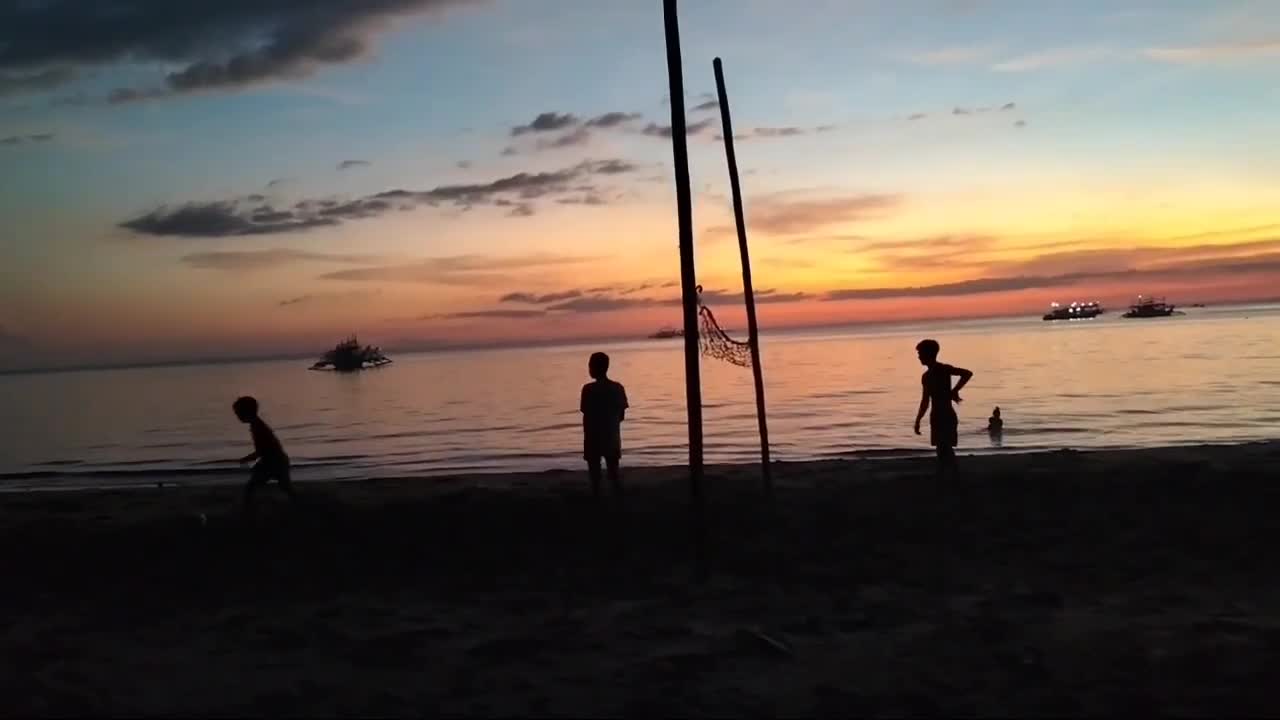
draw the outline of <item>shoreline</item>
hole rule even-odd
[[[60,471],[56,470],[36,470],[0,474],[0,497],[33,493],[90,493],[102,491],[138,491],[241,487],[248,475],[248,468],[239,466],[173,469]],[[476,471],[428,470],[413,474],[307,478],[306,471],[333,465],[325,464],[309,465],[305,462],[294,465],[294,482],[303,485],[398,482],[433,482],[464,483],[470,481],[492,484],[494,480],[506,477],[520,479],[560,475],[586,474],[584,469],[562,467],[545,469]],[[1209,443],[1193,442],[1151,446],[1080,447],[984,447],[958,453],[960,460],[1013,456],[1036,456],[1063,453],[1103,454],[1112,453],[1165,453],[1193,450],[1212,452],[1233,448],[1280,446],[1280,440],[1248,440],[1237,442]],[[857,450],[798,460],[774,460],[771,467],[780,468],[813,464],[917,461],[933,459],[934,453],[929,447]],[[643,477],[685,472],[686,465],[627,465],[624,458],[623,471]],[[127,478],[127,482],[73,485],[63,482],[47,486],[8,486],[18,483],[43,480],[62,480],[68,478]],[[761,466],[758,462],[706,463],[706,472],[744,472]],[[191,481],[194,477],[225,478],[220,481]]]
[[[51,492],[148,491],[152,489],[217,488],[240,487],[248,476],[248,468],[220,466],[216,468],[63,471],[57,470],[30,470],[0,475],[0,496]],[[330,484],[395,482],[492,482],[496,477],[529,478],[584,473],[580,468],[550,468],[538,470],[426,470],[419,473],[357,477],[358,469],[352,468],[352,477],[307,478],[307,471],[319,468],[332,468],[332,464],[307,464],[293,464],[294,482],[314,486]],[[957,454],[961,460],[988,457],[1052,455],[1058,452],[1082,452],[1088,454],[1143,452],[1165,452],[1195,450],[1213,451],[1222,448],[1280,445],[1280,439],[1249,439],[1249,441],[1210,443],[1192,442],[1153,446],[1075,447],[981,447]],[[873,450],[856,450],[798,460],[773,460],[774,467],[842,462],[918,461],[932,459],[933,448],[873,448]],[[34,480],[62,480],[76,478],[126,478],[125,483],[73,484],[62,482],[45,487],[35,486],[5,487]],[[623,470],[643,475],[677,473],[685,470],[686,465],[627,465],[623,456]],[[707,471],[744,471],[760,467],[759,461],[751,462],[707,462]],[[192,482],[191,478],[225,478],[203,482]]]
[[[754,466],[707,467],[710,579],[695,580],[687,482],[675,469],[633,469],[623,506],[592,502],[584,473],[523,474],[426,483],[406,480],[298,484],[305,500],[296,507],[265,491],[256,532],[241,522],[238,488],[225,486],[8,495],[0,519],[0,569],[10,591],[0,595],[0,651],[15,668],[0,677],[0,697],[14,715],[675,715],[1112,715],[1116,714],[1275,715],[1280,707],[1271,679],[1280,660],[1280,578],[1270,548],[1280,547],[1278,442],[1231,446],[974,456],[962,463],[963,483],[939,486],[930,459],[782,463],[775,467],[775,504],[763,503]]]

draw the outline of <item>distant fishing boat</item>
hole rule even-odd
[[[361,346],[355,334],[324,354],[321,359],[311,366],[310,370],[330,370],[340,372],[351,372],[380,367],[393,362],[384,355],[379,347],[366,345]]]
[[[683,337],[684,335],[684,331],[670,326],[665,326],[649,336],[650,339],[669,339]]]
[[[1176,314],[1176,309],[1174,305],[1166,303],[1164,298],[1147,297],[1139,295],[1129,309],[1122,317],[1127,318],[1143,318],[1166,317]]]
[[[1073,302],[1065,306],[1055,302],[1051,304],[1050,311],[1043,316],[1043,321],[1073,320],[1093,318],[1105,312],[1103,307],[1097,301],[1084,303]]]

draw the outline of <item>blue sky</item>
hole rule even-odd
[[[11,0],[0,4],[0,210],[8,220],[0,333],[22,342],[22,357],[146,357],[303,348],[353,326],[404,343],[637,333],[671,316],[669,297],[651,286],[676,277],[669,142],[644,128],[670,124],[660,2],[385,0],[368,3],[220,0],[175,5],[144,0],[36,5]],[[1063,294],[1061,276],[1107,261],[1199,298],[1240,299],[1268,286],[1280,164],[1274,128],[1280,93],[1272,78],[1280,49],[1280,5],[1262,2],[1034,3],[965,0],[764,2],[685,2],[681,15],[690,122],[709,125],[691,144],[701,278],[726,292],[737,290],[717,114],[692,110],[712,88],[711,58],[725,61],[761,281],[791,299],[769,309],[777,325],[859,318],[885,308],[825,298],[835,290],[911,288],[1004,276],[1035,266],[1051,279],[1007,297],[965,292],[968,311],[1031,307]],[[1228,259],[1257,256],[1250,282],[1194,283],[1141,249],[1199,244],[1207,232],[1216,253],[1183,252],[1212,272]],[[516,175],[558,172],[564,181],[537,200],[490,190],[461,203],[431,188],[476,187]],[[340,202],[412,197],[333,221],[264,228],[251,212],[314,218]],[[525,290],[590,295],[577,309],[511,308],[500,297]],[[927,299],[903,290],[894,315],[937,315]],[[556,130],[515,132],[543,112],[567,118]],[[924,263],[966,237],[962,263]],[[617,127],[590,126],[605,113],[637,114]],[[182,207],[223,229],[183,227]],[[616,175],[583,163],[620,161]],[[123,87],[132,102],[108,102]],[[1121,293],[1100,275],[1098,289]],[[114,341],[102,328],[125,328]]]

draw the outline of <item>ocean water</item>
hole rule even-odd
[[[250,451],[247,428],[235,421],[229,406],[237,395],[254,394],[293,458],[297,480],[422,476],[519,470],[581,469],[578,399],[589,353],[599,348],[613,355],[612,376],[626,385],[632,407],[624,427],[624,465],[680,464],[687,459],[681,340],[396,355],[388,368],[352,375],[310,372],[305,361],[294,360],[0,375],[0,489],[237,481],[244,476],[234,459]],[[873,454],[928,452],[927,437],[916,437],[910,429],[921,390],[914,344],[927,335],[942,342],[942,360],[976,372],[960,406],[962,453],[1243,442],[1275,438],[1280,432],[1280,305],[1191,309],[1182,317],[1128,321],[1113,313],[1090,321],[1052,323],[1026,318],[766,333],[761,342],[774,458],[788,461]],[[706,450],[708,462],[752,462],[759,453],[750,370],[703,359]],[[997,404],[1004,412],[1006,431],[998,448],[985,433],[986,417]]]

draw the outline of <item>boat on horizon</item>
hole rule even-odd
[[[1166,317],[1181,313],[1177,311],[1175,305],[1167,303],[1163,297],[1148,297],[1140,295],[1123,315],[1124,318],[1145,318]]]
[[[352,335],[327,352],[315,363],[309,368],[313,370],[327,370],[339,372],[350,372],[381,367],[392,362],[378,347],[367,345],[361,346],[356,336]]]
[[[668,339],[684,337],[684,333],[683,329],[679,329],[669,326],[665,326],[649,336],[650,339]]]
[[[1055,302],[1051,304],[1050,311],[1043,316],[1044,321],[1089,319],[1102,314],[1106,311],[1097,301],[1084,303],[1073,302],[1065,306]]]

